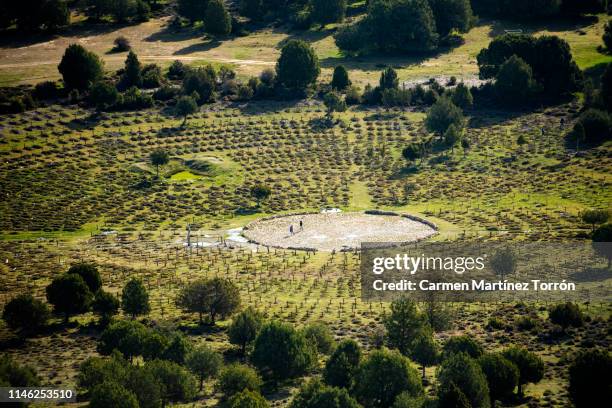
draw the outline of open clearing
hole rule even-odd
[[[287,248],[308,248],[326,251],[359,248],[361,243],[368,242],[414,242],[428,237],[435,234],[435,230],[429,226],[414,220],[398,216],[374,215],[359,213],[321,213],[313,214],[292,215],[261,220],[251,223],[243,233],[246,237],[260,244],[274,247]],[[288,230],[293,226],[293,234]],[[300,220],[304,225],[300,229]]]

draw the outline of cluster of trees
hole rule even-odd
[[[107,19],[111,19],[116,22],[120,23],[131,22],[143,22],[149,19],[151,9],[149,0],[86,0],[84,4],[86,13],[91,20],[98,22]]]
[[[494,91],[497,100],[503,104],[511,106],[517,106],[535,101],[540,96],[556,99],[581,89],[583,77],[582,73],[574,61],[568,43],[556,36],[543,36],[536,38],[530,35],[514,34],[506,34],[494,39],[487,48],[481,50],[477,57],[480,75],[481,79],[495,79]]]
[[[425,374],[425,367],[436,364],[440,365],[437,376],[438,383],[438,407],[470,406],[475,407],[487,407],[494,406],[496,400],[503,401],[511,398],[515,390],[522,395],[522,385],[539,382],[543,378],[544,368],[542,360],[536,355],[523,348],[512,346],[499,353],[486,353],[483,348],[472,336],[451,336],[441,348],[432,336],[433,329],[429,324],[426,315],[419,310],[413,300],[401,299],[392,303],[390,313],[384,320],[386,331],[386,339],[389,346],[398,350],[402,355],[419,363],[423,368],[423,378]]]
[[[19,30],[28,31],[42,30],[53,31],[70,23],[70,12],[66,1],[62,0],[27,0],[23,1],[11,0],[7,0],[0,3],[0,28],[6,28],[15,24]]]
[[[249,18],[254,21],[262,21],[274,19],[282,19],[291,22],[295,28],[304,29],[308,28],[313,24],[325,25],[325,24],[343,21],[346,13],[347,4],[347,0],[290,0],[286,1],[270,0],[240,0],[240,14]]]
[[[120,308],[128,315],[134,317],[148,313],[150,309],[147,291],[140,280],[132,279],[125,286],[121,295],[121,301],[114,295],[102,289],[102,281],[98,270],[95,265],[87,263],[80,263],[70,267],[67,272],[55,278],[46,288],[46,297],[49,304],[53,306],[53,311],[64,316],[64,321],[67,322],[71,316],[91,311],[98,315],[103,326],[109,324]],[[29,336],[40,332],[48,323],[50,312],[46,303],[28,294],[23,294],[15,297],[5,305],[2,316],[7,325],[24,336]]]
[[[472,7],[476,13],[482,16],[486,16],[506,18],[517,20],[527,20],[551,17],[561,15],[578,15],[588,13],[600,13],[606,11],[607,0],[472,0]]]
[[[576,144],[576,150],[578,150],[581,143],[585,142],[591,145],[596,145],[609,140],[612,136],[612,62],[607,66],[600,80],[600,88],[595,90],[591,81],[586,82],[584,91],[585,95],[585,104],[584,109],[574,126],[569,136],[575,140]]]
[[[232,19],[223,1],[221,0],[178,0],[177,6],[177,10],[180,15],[189,20],[192,24],[198,22],[202,22],[207,33],[214,35],[229,35],[232,31]]]
[[[471,28],[474,18],[469,0],[373,0],[369,2],[366,16],[356,23],[342,28],[335,36],[336,43],[341,50],[351,53],[363,53],[371,51],[378,51],[390,53],[402,53],[427,52],[436,49],[439,45],[456,43],[460,36],[460,32],[466,32]]]

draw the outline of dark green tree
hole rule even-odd
[[[306,42],[299,40],[289,40],[283,47],[279,58],[276,65],[277,82],[289,89],[296,90],[303,90],[314,84],[320,73],[319,60],[311,46]]]
[[[205,19],[205,15],[208,3],[208,0],[178,0],[177,5],[178,5],[177,10],[180,15],[185,18],[191,21],[192,23],[196,21],[202,21]]]
[[[264,15],[266,11],[264,7],[264,0],[240,0],[240,11],[241,15],[245,16],[253,20],[261,20]]]
[[[426,326],[426,321],[422,313],[420,313],[415,302],[407,297],[403,297],[392,302],[390,313],[385,316],[383,321],[386,331],[386,335],[387,341],[390,346],[399,350],[403,355],[408,356],[411,354],[413,342]]]
[[[594,231],[597,225],[603,224],[607,222],[610,217],[610,211],[606,210],[600,210],[594,209],[596,210],[587,210],[583,213],[581,217],[583,222],[591,225],[592,231]]]
[[[462,335],[460,336],[453,336],[448,339],[444,345],[443,350],[444,354],[444,358],[449,358],[452,354],[464,353],[471,357],[475,359],[480,357],[484,352],[482,345],[473,337],[468,335]]]
[[[311,10],[310,15],[311,21],[324,25],[328,23],[340,22],[344,20],[347,4],[346,0],[310,0],[310,4]]]
[[[518,258],[515,252],[509,247],[505,247],[499,249],[494,252],[490,262],[491,268],[495,274],[499,275],[502,280],[506,277],[515,273],[517,266]]]
[[[390,89],[397,89],[399,86],[399,80],[396,71],[392,68],[388,66],[381,74],[379,82],[379,86],[381,90]]]
[[[205,346],[199,346],[192,350],[187,356],[186,361],[186,365],[193,374],[196,375],[199,380],[199,390],[202,391],[204,381],[209,378],[216,376],[221,368],[223,361],[222,356],[218,353]]]
[[[332,386],[350,389],[354,386],[354,380],[361,358],[361,349],[358,343],[353,340],[348,339],[340,342],[326,363],[323,373],[323,378],[326,383]]]
[[[95,297],[92,304],[92,308],[95,313],[100,316],[101,322],[104,324],[110,321],[113,316],[118,313],[120,305],[119,299],[114,295],[101,289],[100,289],[95,293]]]
[[[121,320],[111,323],[102,333],[97,348],[99,353],[106,355],[110,355],[115,349],[119,352],[126,358],[131,360],[136,356],[142,355],[145,350],[145,340],[149,333],[145,326],[136,321],[130,321]]]
[[[100,289],[102,285],[102,280],[99,272],[97,268],[94,264],[88,263],[80,263],[71,266],[67,272],[69,274],[76,274],[82,277],[85,282],[92,293],[96,293]]]
[[[333,112],[344,112],[347,108],[346,102],[344,100],[341,95],[334,91],[332,91],[325,94],[323,100],[324,98],[324,103],[327,109],[326,112],[327,118],[331,121],[333,117]]]
[[[602,38],[605,46],[610,53],[612,50],[612,20],[609,20],[606,24],[605,26],[604,33]]]
[[[250,193],[252,197],[256,200],[258,208],[260,206],[261,202],[265,200],[269,197],[271,193],[271,189],[267,185],[259,183],[257,184],[256,184],[250,189]]]
[[[133,320],[136,316],[148,314],[150,312],[149,297],[148,293],[141,280],[133,278],[123,287],[121,306],[124,312],[130,315]]]
[[[612,245],[610,244],[612,241],[612,223],[608,223],[602,225],[595,230],[592,235],[592,244],[593,248],[597,254],[607,259],[608,264],[607,266],[609,270],[612,266]]]
[[[331,84],[332,89],[340,91],[343,91],[351,85],[351,82],[349,78],[348,72],[344,66],[339,65],[334,68]]]
[[[425,121],[425,125],[428,131],[444,135],[451,124],[454,125],[462,130],[465,120],[461,109],[452,103],[450,99],[446,97],[440,97],[428,111]]]
[[[519,371],[515,364],[508,360],[499,353],[487,353],[479,358],[478,362],[487,379],[492,404],[497,400],[503,400],[511,396],[518,384],[519,376]]]
[[[526,349],[515,346],[506,349],[503,353],[504,357],[516,365],[519,371],[518,392],[522,396],[523,389],[522,386],[528,383],[537,383],[543,378],[544,372],[544,363],[540,357]]]
[[[19,330],[25,335],[31,335],[40,331],[47,323],[50,314],[47,305],[43,302],[33,297],[29,294],[21,294],[10,300],[4,307],[2,315],[2,319],[6,322],[7,326],[15,330]]]
[[[164,165],[168,163],[169,161],[169,156],[167,152],[165,150],[161,149],[156,149],[150,154],[149,159],[151,163],[151,164],[155,166],[156,170],[157,177],[159,177],[159,167]]]
[[[454,104],[459,107],[463,109],[467,109],[472,107],[473,103],[473,97],[469,88],[462,82],[457,85],[457,86],[453,92],[451,99]]]
[[[234,395],[228,402],[228,408],[269,408],[270,406],[264,397],[262,397],[259,393],[248,390],[243,390],[243,391]]]
[[[440,388],[438,392],[438,408],[472,408],[471,403],[461,389],[452,382],[443,388]]]
[[[48,302],[52,304],[56,313],[64,313],[66,323],[71,315],[85,312],[89,310],[91,303],[93,299],[93,295],[85,282],[79,275],[73,274],[64,274],[54,279],[46,289],[46,294]]]
[[[254,342],[263,324],[263,316],[251,306],[234,316],[232,322],[228,328],[228,334],[230,343],[240,346],[242,355],[245,355],[247,347]]]
[[[80,90],[87,89],[95,82],[102,77],[103,71],[103,66],[102,62],[96,54],[88,51],[79,44],[72,44],[67,47],[60,63],[58,69],[63,78],[66,89],[78,89]]]
[[[422,378],[426,379],[426,367],[434,365],[438,362],[440,355],[440,349],[433,336],[430,330],[422,330],[420,334],[416,337],[411,346],[412,351],[411,354],[412,358],[422,366]]]
[[[104,81],[97,81],[92,87],[89,96],[89,103],[94,106],[95,106],[98,111],[102,111],[110,108],[116,105],[119,100],[119,94],[115,86],[111,83]]]
[[[594,407],[600,405],[605,401],[609,401],[612,397],[612,388],[610,384],[610,372],[612,372],[612,357],[608,351],[599,349],[592,349],[579,352],[569,367],[569,391],[570,397],[576,408],[581,408]]]
[[[230,315],[240,306],[240,294],[238,289],[231,281],[221,278],[214,278],[195,281],[188,284],[180,291],[176,302],[178,306],[187,311],[199,314],[200,324],[202,324],[202,314],[208,314],[211,324],[215,325],[215,320],[218,315],[225,317]]]
[[[215,35],[227,35],[231,32],[232,26],[231,17],[222,0],[208,0],[204,21],[206,32]]]
[[[428,0],[433,12],[435,19],[437,33],[441,36],[447,36],[453,29],[461,32],[468,32],[474,22],[474,18],[470,2],[470,0]]]
[[[137,55],[132,51],[130,51],[127,56],[125,61],[124,72],[121,82],[123,89],[126,89],[133,86],[138,87],[142,86],[142,66],[138,59]]]
[[[612,134],[612,120],[608,112],[596,109],[588,109],[579,116],[578,122],[583,126],[585,134],[586,142],[590,144],[599,144],[608,140],[609,140]]]
[[[254,369],[246,365],[238,364],[231,364],[224,368],[219,375],[218,384],[218,388],[227,399],[245,390],[248,390],[254,392],[259,392],[262,384],[262,380]]]
[[[261,372],[266,373],[275,379],[287,378],[291,378],[299,376],[305,373],[316,361],[316,347],[308,342],[303,335],[288,324],[274,321],[263,326],[255,341],[251,359]]]
[[[409,360],[404,357],[397,352],[383,349],[374,351],[361,363],[355,381],[354,394],[359,402],[368,407],[377,408],[383,408],[390,407],[399,394],[406,392],[413,397],[423,396],[423,388],[417,371],[410,366]]]
[[[457,353],[451,355],[442,362],[437,377],[440,384],[440,398],[448,390],[452,389],[452,384],[456,385],[465,396],[473,408],[490,408],[489,389],[485,375],[476,361],[464,353]]]
[[[304,337],[315,345],[319,353],[329,355],[332,351],[335,345],[333,335],[329,327],[325,323],[319,322],[314,322],[316,323],[311,323],[305,326],[302,330]]]
[[[197,112],[198,108],[196,101],[190,96],[181,96],[178,100],[175,108],[177,116],[183,117],[183,121],[182,126],[186,125],[188,115],[192,114]]]
[[[346,389],[327,386],[323,384],[318,380],[312,380],[301,387],[299,391],[295,396],[289,405],[289,408],[361,408],[361,406],[351,397]]]
[[[146,364],[145,367],[160,384],[162,406],[166,406],[167,403],[172,402],[187,401],[192,399],[196,393],[196,380],[188,370],[178,364],[173,362],[161,360],[154,360]]]
[[[183,80],[183,93],[187,95],[191,95],[195,92],[198,94],[198,103],[206,103],[214,101],[216,97],[215,91],[216,87],[217,76],[216,72],[212,66],[208,65],[206,67],[202,67],[195,69],[188,69]]]
[[[528,102],[535,94],[537,87],[533,77],[532,69],[528,64],[519,57],[515,55],[502,64],[496,77],[495,90],[498,100],[505,105],[510,106],[521,106]]]
[[[138,402],[134,393],[128,390],[121,385],[109,379],[108,381],[94,387],[91,393],[91,398],[89,404],[90,408],[106,408],[110,407],[125,408],[139,408]]]

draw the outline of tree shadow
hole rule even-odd
[[[207,42],[193,44],[173,52],[173,55],[186,55],[197,52],[204,52],[219,47],[222,42],[216,39],[212,39]]]
[[[500,20],[483,19],[479,21],[478,26],[491,25],[492,29],[489,33],[489,37],[493,38],[506,33],[506,30],[522,30],[524,34],[534,34],[542,31],[557,32],[563,32],[580,30],[596,23],[599,19],[595,16],[584,16],[572,18],[557,18],[544,21],[539,20],[524,22],[526,21]]]
[[[605,281],[612,278],[612,271],[607,268],[603,267],[601,268],[588,268],[583,271],[570,274],[571,279],[576,282],[600,282]]]
[[[244,103],[239,103],[237,102],[230,105],[231,108],[237,109],[242,113],[246,115],[271,114],[280,114],[287,109],[293,108],[299,105],[304,100],[297,98],[296,99],[284,100],[272,99],[260,100],[256,99],[251,102]]]
[[[0,48],[19,48],[47,42],[63,37],[88,37],[104,35],[135,24],[125,23],[103,24],[105,23],[93,23],[86,21],[75,23],[64,29],[54,33],[41,32],[37,33],[27,33],[27,35],[12,28],[11,29],[0,32]]]
[[[166,24],[161,30],[146,37],[143,40],[147,42],[177,42],[189,40],[203,35],[203,30],[199,27],[173,28],[167,24]]]

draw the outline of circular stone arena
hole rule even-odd
[[[397,243],[414,242],[433,235],[437,232],[433,227],[422,222],[397,215],[377,215],[353,212],[354,213],[318,213],[282,216],[263,219],[252,222],[243,230],[243,235],[251,241],[261,245],[280,248],[313,249],[324,251],[343,250],[360,248],[361,243],[369,242],[374,243]],[[301,220],[304,228],[299,228]],[[293,225],[293,234],[289,231]]]

